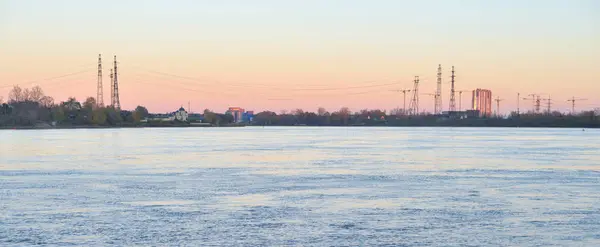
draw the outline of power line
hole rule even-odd
[[[220,95],[231,96],[231,97],[243,95],[248,95],[248,93],[243,92],[239,92],[233,93],[226,91],[209,91],[201,89],[185,87],[182,86],[164,83],[155,83],[149,82],[142,80],[127,81],[132,84],[146,85],[146,86],[150,85],[159,87],[163,89],[174,89],[186,91],[193,92],[201,93],[205,95],[213,95],[211,96]],[[336,96],[362,95],[366,94],[381,93],[381,90],[368,90],[370,91],[365,91],[349,93],[326,94],[316,95],[307,95],[295,96],[301,98],[307,98],[313,96],[329,97]],[[259,96],[270,97],[270,95],[264,94],[252,94],[255,96]],[[287,100],[293,100],[293,98],[287,98]]]
[[[177,75],[172,73],[161,72],[154,70],[140,69],[142,70],[151,73],[164,76],[198,82],[201,84],[194,84],[197,85],[208,85],[213,86],[217,84],[221,86],[229,86],[251,88],[259,88],[261,87],[276,90],[299,91],[334,91],[338,90],[359,89],[381,87],[396,85],[401,84],[398,82],[388,83],[368,85],[356,86],[334,87],[320,88],[291,88],[273,87],[272,85],[258,84],[251,84],[229,83],[224,83],[217,81],[213,83],[207,82],[200,79],[188,76]]]
[[[68,77],[86,73],[87,72],[93,71],[96,69],[94,68],[89,68],[87,69],[75,72],[65,74],[51,77],[43,79],[30,81],[26,82],[9,85],[0,86],[0,89],[8,88],[13,87],[16,85],[20,85],[43,84],[46,82],[54,80]]]

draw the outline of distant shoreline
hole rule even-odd
[[[82,125],[78,126],[0,126],[0,130],[37,130],[60,129],[109,129],[132,128],[205,128],[226,127],[245,127],[243,126],[227,126],[193,125],[139,125],[131,126],[127,125],[117,126],[107,126]]]
[[[144,125],[130,126],[126,125],[120,126],[101,126],[85,125],[83,126],[0,126],[0,130],[47,130],[58,129],[56,130],[65,129],[110,129],[143,128],[221,128],[244,127],[300,127],[298,128],[307,127],[313,128],[326,127],[342,127],[363,128],[376,127],[383,128],[381,127],[390,128],[411,128],[415,127],[436,128],[541,128],[564,129],[600,129],[600,128],[593,126],[589,127],[583,126],[525,126],[478,126],[456,125],[455,126],[449,125],[404,125],[400,126],[398,125],[394,126],[390,125],[349,125],[345,126],[329,125],[325,126],[295,125],[236,125],[219,126],[205,125]]]

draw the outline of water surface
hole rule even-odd
[[[236,128],[23,130],[0,130],[0,246],[48,245],[115,246],[179,245],[198,246],[357,246],[600,246],[600,131],[575,129],[475,128],[320,128],[319,127]]]

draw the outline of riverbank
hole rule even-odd
[[[227,125],[221,126],[207,125],[185,124],[170,125],[152,124],[141,124],[139,125],[121,125],[109,126],[87,125],[60,125],[56,126],[46,125],[40,125],[30,126],[32,125],[24,126],[0,126],[0,130],[4,129],[21,130],[35,130],[58,129],[101,129],[124,128],[200,128],[223,127],[246,127],[243,125]]]

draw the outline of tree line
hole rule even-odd
[[[330,113],[323,108],[319,108],[316,112],[306,112],[301,109],[297,109],[289,112],[284,111],[279,114],[269,111],[264,111],[256,114],[252,123],[253,125],[274,126],[295,126],[299,125],[314,126],[454,126],[458,127],[462,126],[469,127],[571,127],[600,128],[600,108],[593,111],[586,111],[576,114],[564,114],[556,111],[548,113],[519,113],[513,112],[506,117],[495,116],[481,118],[477,117],[461,118],[440,116],[426,113],[418,115],[407,115],[400,109],[395,109],[388,113],[384,110],[376,109],[365,109],[352,113],[348,108],[344,107],[339,110]]]
[[[512,113],[507,117],[471,118],[451,118],[428,114],[422,114],[414,116],[406,115],[402,109],[394,109],[388,113],[384,110],[376,109],[364,109],[353,113],[349,108],[343,107],[336,111],[330,112],[321,107],[315,112],[310,112],[299,109],[277,113],[270,111],[264,111],[257,114],[249,124],[265,126],[294,126],[298,125],[315,126],[461,126],[484,127],[573,127],[600,128],[600,109],[573,114],[564,114],[559,112],[533,113]],[[128,126],[147,125],[140,122],[150,115],[145,107],[139,106],[133,111],[120,110],[110,106],[98,106],[95,98],[89,96],[83,103],[72,97],[59,103],[55,103],[53,98],[44,94],[43,90],[38,86],[29,89],[16,86],[10,91],[6,104],[0,96],[0,127],[49,125],[64,126]],[[233,115],[215,113],[206,109],[202,115],[204,123],[209,123],[215,126],[227,126],[233,124]],[[158,123],[163,126],[170,123]]]
[[[42,125],[75,126],[91,125],[102,126],[114,126],[133,125],[138,123],[143,119],[148,116],[148,111],[144,106],[139,106],[133,111],[125,111],[109,106],[98,106],[95,97],[89,97],[82,103],[73,97],[59,103],[55,103],[53,98],[44,94],[43,90],[38,85],[30,89],[16,86],[8,93],[10,94],[6,103],[0,98],[0,126],[33,126]]]

